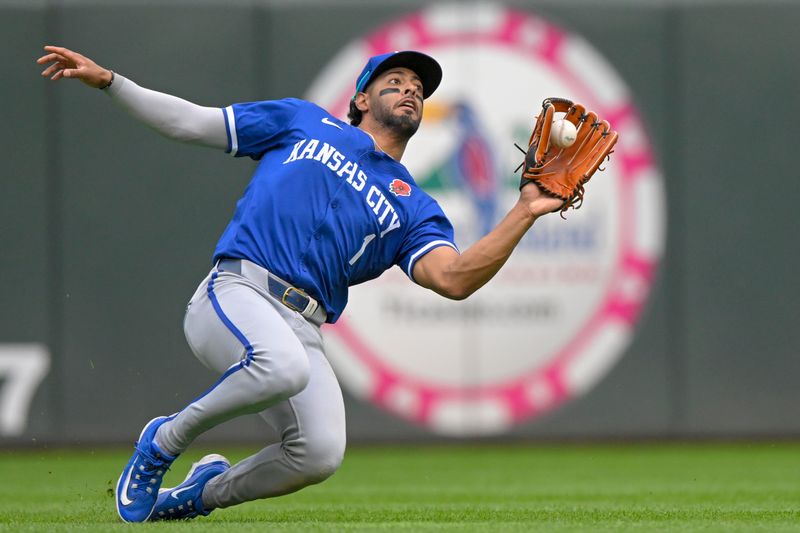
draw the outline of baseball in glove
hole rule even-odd
[[[586,110],[583,105],[561,98],[549,98],[544,100],[542,112],[537,118],[522,164],[523,169],[520,188],[532,182],[536,184],[545,194],[564,200],[560,210],[562,218],[569,208],[577,209],[582,205],[585,185],[612,151],[618,139],[618,133],[612,130],[607,121],[599,119],[596,113]],[[550,133],[556,113],[564,113],[563,118],[573,124],[577,130],[575,141],[567,148],[558,148],[551,142]]]

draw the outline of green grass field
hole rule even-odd
[[[211,516],[187,522],[124,524],[117,520],[112,492],[118,473],[128,458],[128,450],[96,450],[0,451],[0,531],[239,531],[548,531],[800,531],[800,444],[789,443],[763,444],[649,444],[538,446],[351,447],[340,471],[328,481],[290,496],[255,502],[214,512]],[[168,486],[181,481],[191,462],[207,451],[187,453],[173,467],[164,484]],[[254,451],[240,448],[220,450],[234,461]]]

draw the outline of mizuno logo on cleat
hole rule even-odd
[[[325,117],[321,119],[321,122],[327,125],[335,127],[341,130],[343,129],[341,126],[331,121],[326,117]]]

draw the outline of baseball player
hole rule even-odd
[[[222,375],[215,384],[174,415],[156,417],[145,425],[115,488],[118,515],[126,522],[190,518],[244,502],[287,494],[330,477],[341,464],[345,448],[345,417],[341,390],[325,356],[320,324],[336,322],[347,302],[349,286],[375,278],[397,264],[413,282],[450,299],[463,300],[489,281],[507,260],[517,244],[538,217],[562,207],[563,200],[543,194],[538,185],[521,187],[520,198],[500,223],[476,243],[461,253],[454,244],[453,227],[435,200],[419,188],[401,161],[408,142],[420,125],[424,103],[441,82],[442,70],[433,58],[412,50],[373,56],[356,79],[348,125],[312,103],[297,99],[234,104],[223,108],[200,106],[170,95],[149,90],[69,49],[48,45],[38,63],[47,66],[41,74],[52,79],[74,78],[101,90],[133,116],[170,139],[212,147],[238,157],[249,157],[260,162],[213,254],[213,267],[190,300],[183,325],[188,343],[200,362]],[[160,489],[165,471],[199,434],[231,418],[256,412],[282,439],[234,465],[220,455],[208,455],[193,465],[184,482],[174,488]]]

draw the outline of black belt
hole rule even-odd
[[[287,307],[299,313],[305,318],[316,325],[320,325],[326,321],[327,317],[325,309],[313,298],[300,289],[293,286],[262,267],[248,260],[232,259],[221,259],[217,265],[217,270],[238,274],[266,289],[270,294]]]

